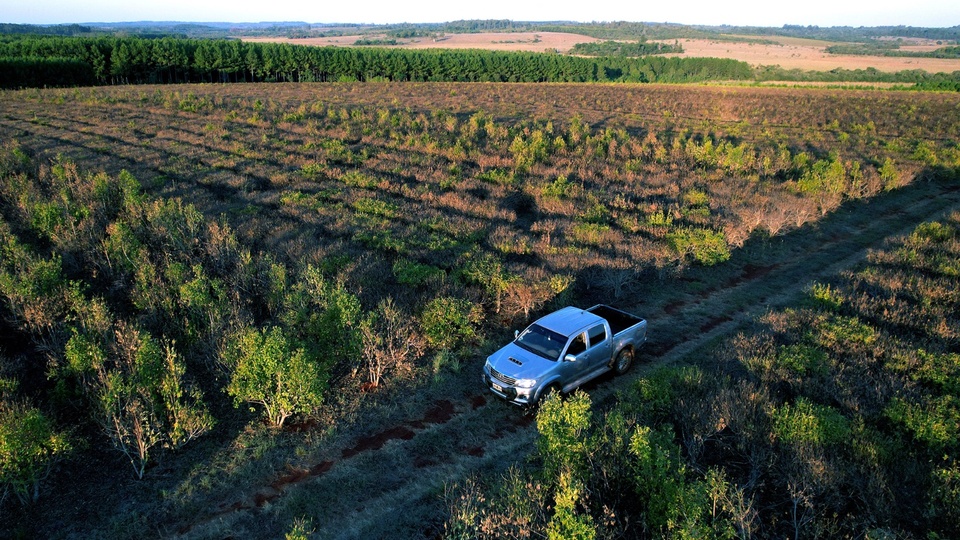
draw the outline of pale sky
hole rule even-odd
[[[955,0],[809,0],[798,2],[781,2],[766,0],[624,0],[592,2],[588,0],[556,0],[548,3],[512,0],[356,0],[352,1],[308,0],[4,0],[0,6],[0,22],[41,24],[144,21],[227,22],[298,21],[312,23],[362,23],[441,22],[465,19],[508,19],[516,21],[550,21],[555,20],[673,22],[682,24],[780,26],[785,24],[829,26],[882,26],[893,25],[943,27],[960,25],[960,4]]]

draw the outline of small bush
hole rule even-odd
[[[566,198],[572,194],[575,186],[569,181],[566,175],[560,175],[552,183],[544,185],[541,190],[541,193],[546,197],[561,198]]]
[[[819,325],[821,343],[831,346],[846,344],[855,344],[870,345],[876,341],[878,335],[876,330],[856,317],[834,316]]]
[[[57,431],[52,421],[36,408],[2,403],[0,407],[0,483],[3,487],[3,495],[11,491],[23,505],[34,502],[39,498],[41,482],[46,478],[54,465],[72,451],[72,445],[66,433]]]
[[[913,435],[914,439],[924,444],[935,452],[947,451],[957,448],[960,440],[960,399],[951,395],[946,395],[928,399],[923,403],[913,403],[901,398],[894,399],[888,406],[885,411],[886,416],[896,423],[901,425]]]
[[[399,258],[392,266],[393,274],[399,283],[418,287],[431,283],[435,283],[443,281],[446,275],[443,269],[431,265],[418,263],[405,258]]]
[[[467,300],[448,297],[438,297],[431,301],[425,308],[421,317],[421,326],[427,342],[432,348],[452,350],[464,344],[470,343],[476,340],[478,336],[477,331],[482,319],[482,312],[480,307]]]
[[[798,374],[818,374],[826,372],[828,356],[825,352],[815,347],[801,344],[796,344],[783,347],[777,352],[777,360],[780,365],[785,367]]]
[[[850,432],[849,422],[840,412],[828,406],[817,405],[804,398],[799,398],[795,404],[788,404],[773,410],[773,434],[777,439],[790,444],[801,444],[830,445],[841,444],[847,440]]]
[[[684,228],[668,234],[667,239],[671,247],[681,258],[690,259],[704,266],[711,266],[728,261],[731,255],[724,233],[702,228]]]
[[[226,358],[232,367],[232,377],[226,391],[234,398],[236,406],[243,402],[256,403],[262,405],[270,422],[280,428],[287,418],[295,414],[313,412],[322,402],[327,379],[325,369],[314,359],[309,357],[302,348],[297,348],[278,326],[266,330],[247,329],[234,336],[229,343]]]
[[[835,311],[839,309],[843,302],[843,294],[837,289],[832,288],[832,286],[828,284],[814,283],[810,289],[809,295],[813,303],[818,306],[825,308],[831,311]]]

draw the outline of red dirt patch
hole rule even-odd
[[[473,410],[475,410],[487,404],[487,399],[482,395],[478,395],[471,398],[471,406]]]
[[[284,431],[296,433],[303,432],[311,430],[316,427],[318,423],[316,419],[309,418],[299,422],[285,424],[283,428]]]
[[[442,424],[448,422],[454,414],[455,410],[453,403],[447,400],[442,400],[437,402],[434,407],[427,411],[423,420],[425,423],[432,424]]]
[[[528,412],[514,417],[512,424],[518,427],[525,427],[529,426],[533,424],[536,418],[534,414]]]
[[[318,476],[327,472],[331,469],[335,462],[333,461],[325,461],[314,466],[310,468],[310,476]]]
[[[742,278],[745,280],[752,280],[764,277],[772,271],[780,266],[777,264],[766,266],[758,266],[750,264],[746,264],[743,270]]]
[[[700,327],[700,332],[704,333],[709,331],[723,323],[733,320],[730,316],[722,316],[711,319]]]
[[[484,447],[475,447],[466,450],[465,453],[471,456],[478,457],[483,457],[485,453]]]
[[[345,459],[352,457],[364,451],[381,449],[388,441],[396,439],[409,440],[413,438],[415,434],[409,427],[403,426],[398,426],[384,431],[372,436],[359,439],[353,448],[343,450],[342,457]]]
[[[664,307],[664,312],[668,315],[673,315],[679,312],[679,310],[687,303],[683,301],[676,301],[668,304]]]
[[[279,492],[283,490],[286,486],[300,482],[310,477],[310,470],[306,469],[301,469],[293,469],[287,474],[280,477],[271,483],[271,487]]]
[[[420,469],[429,467],[437,465],[438,463],[436,460],[429,456],[417,455],[414,459],[413,464],[415,468]]]
[[[257,492],[254,496],[254,503],[257,508],[262,508],[263,506],[279,497],[280,493],[272,488],[266,488],[261,491]]]

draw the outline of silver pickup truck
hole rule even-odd
[[[516,336],[515,340],[490,356],[484,366],[482,376],[484,382],[493,393],[515,404],[522,405],[534,405],[550,391],[569,392],[588,381],[611,370],[618,374],[624,373],[630,368],[636,351],[646,340],[647,320],[602,304],[585,309],[567,307],[542,317]]]

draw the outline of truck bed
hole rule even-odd
[[[643,319],[623,311],[603,304],[600,304],[585,310],[607,320],[614,335],[614,336],[635,325],[643,321]]]

